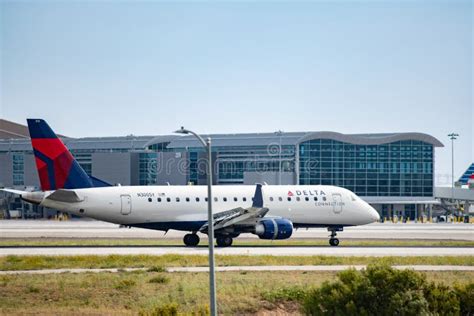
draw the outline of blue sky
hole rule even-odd
[[[404,1],[259,2],[176,2],[76,1],[72,2],[24,1],[0,1],[1,50],[0,117],[23,123],[27,117],[43,117],[60,133],[75,137],[88,136],[168,134],[182,125],[200,132],[250,132],[328,130],[346,133],[396,132],[423,132],[435,136],[448,146],[437,150],[436,171],[439,175],[450,174],[450,149],[447,134],[453,130],[462,135],[457,142],[456,174],[460,174],[474,158],[472,73],[473,69],[473,5],[471,1]]]

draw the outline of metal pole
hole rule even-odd
[[[452,194],[451,199],[452,197],[452,201],[454,204],[454,181],[455,183],[454,174],[454,140],[456,140],[459,135],[460,134],[455,133],[451,133],[447,135],[449,136],[452,142],[452,180],[451,186],[452,188]]]
[[[207,178],[208,186],[208,228],[209,250],[209,272],[210,294],[210,308],[211,316],[216,316],[217,314],[216,292],[215,279],[214,242],[214,223],[212,211],[212,163],[211,142],[211,138],[207,138],[206,143],[207,152],[208,156],[208,174]]]
[[[281,167],[282,163],[281,159],[282,155],[282,151],[281,138],[282,134],[280,130],[279,134],[280,138],[279,136],[279,185],[281,185],[281,177],[282,169]]]
[[[206,141],[200,136],[194,132],[181,127],[181,129],[174,132],[184,134],[191,134],[195,136],[206,150],[208,158],[207,183],[208,189],[208,228],[209,250],[209,275],[210,307],[211,316],[216,316],[217,314],[216,292],[215,271],[214,244],[214,223],[212,209],[212,162],[211,139],[209,136]]]
[[[452,144],[452,184],[451,182],[452,188],[452,199],[454,203],[454,139],[456,138],[452,137],[451,136]]]

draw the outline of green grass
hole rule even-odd
[[[81,238],[77,239],[49,238],[11,238],[2,238],[0,241],[0,247],[3,246],[135,246],[139,245],[144,246],[183,246],[182,239],[107,239],[109,238],[101,239],[85,239]],[[385,240],[346,239],[345,239],[342,237],[340,247],[349,246],[441,246],[445,247],[454,246],[474,247],[474,241],[442,240],[402,240],[398,239],[394,240],[389,239]],[[251,238],[238,238],[234,240],[234,245],[241,246],[328,246],[328,239],[311,239],[297,238],[285,240],[263,240]],[[207,241],[204,237],[199,245],[206,246]]]
[[[208,310],[208,275],[204,273],[172,273],[138,271],[134,272],[66,274],[44,275],[8,275],[0,276],[0,314],[11,315],[33,314],[38,315],[64,314],[83,315],[135,315],[141,312],[145,314],[164,306],[177,304],[179,313],[190,313]],[[328,272],[294,272],[229,272],[217,274],[217,288],[218,308],[220,315],[251,314],[261,311],[288,311],[288,306],[281,306],[280,298],[299,296],[297,289],[305,289],[319,285],[323,282],[335,279],[336,273]],[[426,273],[428,279],[450,285],[454,283],[470,283],[474,281],[474,272],[439,272],[435,273]],[[150,282],[150,280],[161,275],[169,278],[169,282]],[[297,310],[297,306],[291,307]]]
[[[29,270],[42,269],[65,268],[144,268],[194,266],[207,266],[208,260],[207,256],[199,255],[180,255],[170,254],[161,256],[143,255],[115,255],[101,256],[97,255],[59,256],[8,256],[0,257],[0,270]],[[345,257],[323,256],[275,256],[217,255],[216,262],[219,266],[280,265],[338,265],[342,264],[357,265],[376,263],[385,263],[392,265],[474,265],[474,257],[470,256],[396,257]]]

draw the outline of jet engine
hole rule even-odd
[[[258,222],[255,227],[255,234],[259,236],[260,239],[268,239],[272,240],[277,239],[285,239],[289,238],[292,234],[293,230],[293,225],[291,221],[287,219],[281,218],[270,218],[266,219],[263,219]]]

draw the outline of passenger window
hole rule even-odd
[[[227,202],[227,198],[225,196],[223,199],[224,202]]]
[[[161,198],[157,198],[157,201],[160,202],[163,200]]]
[[[278,200],[281,201],[283,200],[282,197],[279,197]]]
[[[238,200],[238,198],[236,197],[234,197],[234,201],[237,202]]]
[[[208,202],[208,198],[206,196],[205,201]]]
[[[268,198],[271,200],[269,201],[273,201],[274,200],[273,197]]]
[[[305,201],[309,201],[309,197],[305,197]]]
[[[167,202],[171,202],[171,198],[168,197],[167,200]]]
[[[287,200],[290,201],[291,201],[291,197],[288,197]]]
[[[296,197],[296,201],[300,201],[301,200],[300,197]]]
[[[314,201],[318,201],[318,198],[316,197],[314,197]]]
[[[323,201],[326,201],[326,197],[322,197]]]
[[[199,197],[196,197],[196,202],[199,202],[200,201]]]
[[[218,202],[218,198],[216,197],[214,197],[214,201],[217,202]]]
[[[189,197],[186,197],[186,202],[189,202],[190,201]]]
[[[246,202],[247,198],[246,200],[246,197],[243,197],[243,201]]]
[[[148,202],[152,202],[152,198],[148,198]]]
[[[180,202],[180,198],[178,196],[176,199],[176,202]]]

